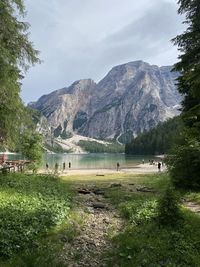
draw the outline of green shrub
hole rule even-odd
[[[129,219],[131,223],[136,224],[142,224],[151,221],[154,217],[155,219],[156,213],[157,201],[155,200],[134,200],[133,202],[127,203],[121,205],[121,210],[124,216]]]
[[[200,187],[200,142],[194,139],[190,140],[186,139],[184,143],[178,147],[177,147],[172,151],[172,155],[168,158],[167,162],[169,169],[172,181],[173,184],[178,188],[195,189],[199,189]]]
[[[200,217],[186,210],[185,213],[185,223],[174,229],[169,229],[165,227],[160,227],[155,222],[134,226],[130,226],[125,229],[118,235],[113,238],[114,249],[109,251],[108,262],[106,266],[111,267],[115,266],[132,267],[184,267],[195,267],[200,266],[200,256],[199,252],[200,248],[200,230],[199,226],[200,222]]]
[[[163,196],[160,199],[158,203],[157,216],[157,220],[160,225],[167,226],[173,226],[171,227],[178,225],[182,219],[182,216],[179,205],[179,199],[173,188],[169,187],[165,192]]]
[[[22,154],[25,158],[30,160],[31,162],[28,166],[28,168],[34,172],[36,172],[41,164],[43,152],[42,143],[43,140],[41,135],[38,133],[29,131],[25,131],[22,135],[20,141],[20,150]]]
[[[19,251],[23,251],[25,248],[34,247],[38,244],[37,240],[40,235],[45,235],[50,228],[61,223],[68,214],[69,210],[69,195],[66,186],[58,180],[53,177],[43,176],[16,174],[17,175],[0,176],[0,258],[10,257]]]

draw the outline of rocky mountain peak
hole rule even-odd
[[[99,139],[107,139],[114,138],[121,142],[136,135],[141,132],[156,126],[160,121],[164,121],[178,114],[178,108],[180,105],[181,97],[176,88],[175,80],[179,75],[175,72],[171,72],[171,66],[160,67],[141,61],[134,61],[114,67],[108,73],[97,85],[92,79],[85,79],[74,82],[71,86],[60,89],[42,97],[35,103],[31,104],[31,106],[41,111],[51,124],[55,130],[57,135],[62,137],[67,133],[76,133],[86,136]]]

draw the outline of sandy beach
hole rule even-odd
[[[152,173],[156,173],[158,172],[158,168],[157,164],[155,165],[151,165],[148,163],[144,163],[146,164],[140,164],[136,166],[127,168],[120,168],[118,172],[116,169],[75,169],[65,170],[64,172],[60,171],[59,172],[58,171],[59,175],[64,176],[76,175],[80,174],[85,175],[91,174],[100,175],[119,173],[141,174]],[[166,167],[165,166],[161,168],[161,172],[166,171]],[[39,172],[41,173],[45,173],[44,169]],[[49,172],[50,174],[52,170],[49,170]]]

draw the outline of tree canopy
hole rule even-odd
[[[178,2],[180,6],[178,12],[185,15],[186,18],[184,23],[188,26],[184,33],[177,36],[173,41],[178,47],[180,52],[179,61],[174,68],[175,71],[179,71],[181,75],[178,79],[178,90],[183,94],[184,98],[182,105],[183,106],[182,115],[185,127],[184,137],[182,141],[182,144],[175,147],[173,155],[169,159],[169,164],[172,180],[176,186],[181,187],[200,188],[200,175],[199,177],[200,169],[200,0],[179,0]]]
[[[142,133],[132,140],[130,143],[126,144],[125,148],[125,152],[128,154],[141,155],[146,155],[163,154],[168,153],[168,152],[173,146],[176,142],[181,131],[182,131],[183,127],[182,121],[181,121],[180,117],[176,117],[174,118],[169,120],[163,123],[158,124],[156,128],[150,130],[150,131]]]
[[[28,40],[28,32],[29,24],[23,21],[25,13],[25,8],[22,0],[1,0],[0,3],[0,146],[12,148],[15,144],[16,136],[18,136],[23,116],[25,113],[25,109],[20,96],[21,84],[20,82],[28,68],[35,63],[39,62],[38,55],[38,51],[33,48],[33,44]]]
[[[174,43],[178,46],[179,50],[181,53],[179,57],[179,62],[175,64],[174,70],[179,71],[181,75],[179,76],[178,81],[178,86],[179,92],[184,95],[183,106],[183,117],[187,127],[194,127],[200,129],[200,0],[179,0],[178,2],[180,6],[178,12],[186,15],[186,19],[184,23],[188,25],[188,27],[184,33],[180,35],[173,39]]]

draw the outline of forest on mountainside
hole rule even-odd
[[[86,151],[92,153],[124,153],[124,145],[121,145],[117,143],[102,144],[94,141],[88,141],[80,140],[78,143],[78,145],[84,149]]]
[[[157,124],[159,125],[155,128],[154,128],[147,132],[145,132],[139,135],[130,142],[131,143],[126,144],[125,149],[125,153],[127,154],[142,155],[148,155],[163,154],[168,153],[168,152],[176,142],[183,128],[183,124],[180,118],[181,117],[175,117],[163,123]]]

